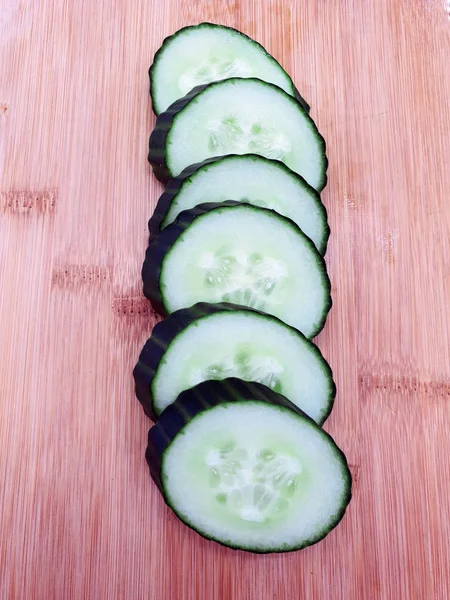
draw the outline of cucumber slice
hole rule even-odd
[[[220,202],[230,199],[270,208],[293,220],[315,244],[321,254],[325,254],[330,231],[328,226],[326,209],[320,200],[319,194],[301,177],[279,161],[271,160],[261,156],[249,154],[250,155],[231,155],[207,160],[202,163],[188,167],[179,177],[169,181],[166,189],[159,199],[153,215],[149,222],[149,229],[152,236],[158,235],[162,229],[172,222],[182,210],[190,209],[201,203],[212,202]]]
[[[186,167],[212,157],[227,154],[257,154],[281,161],[305,179],[316,190],[321,191],[326,183],[327,159],[325,153],[325,143],[314,122],[299,103],[291,96],[275,85],[256,79],[231,78],[226,80],[195,88],[183,98],[177,101],[165,112],[160,114],[150,138],[148,159],[157,178],[165,183],[172,177],[179,175]]]
[[[230,547],[260,553],[289,551],[304,548],[324,538],[341,521],[351,497],[351,477],[345,456],[329,435],[283,396],[262,385],[232,379],[204,382],[184,392],[163,412],[156,425],[149,430],[146,458],[153,478],[168,505],[183,522],[203,536]]]
[[[305,109],[309,112],[309,106],[296,89],[291,79],[278,62],[257,42],[235,29],[211,23],[202,23],[198,25],[184,27],[165,39],[155,55],[153,63],[149,70],[152,104],[156,116],[166,110],[174,102],[197,86],[232,77],[256,77],[277,85],[302,103]]]
[[[157,312],[164,315],[200,302],[228,302],[252,307],[274,315],[301,331],[308,338],[315,336],[322,328],[331,305],[330,284],[324,260],[308,237],[290,220],[271,210],[233,201],[217,204],[203,204],[182,213],[148,247],[142,271],[145,294]]]
[[[143,348],[133,373],[136,385],[136,394],[147,415],[154,419],[183,391],[203,381],[236,377],[249,381],[257,381],[282,394],[321,425],[331,412],[336,391],[331,368],[323,357],[318,347],[298,331],[274,317],[252,309],[225,303],[211,304],[199,303],[192,307],[177,311],[155,326],[151,336]]]

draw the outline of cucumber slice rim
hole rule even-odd
[[[311,108],[309,104],[301,95],[288,72],[283,67],[279,61],[272,55],[268,51],[263,45],[248,35],[233,27],[205,21],[195,25],[188,25],[181,28],[164,38],[160,46],[154,55],[152,63],[148,70],[148,74],[150,83],[150,95],[152,102],[152,108],[155,115],[158,116],[166,111],[157,108],[153,92],[154,87],[155,71],[160,59],[168,44],[180,34],[189,30],[201,28],[206,29],[227,29],[250,41],[254,45],[265,55],[268,60],[279,66],[281,70],[285,73],[286,79],[290,84],[293,93],[293,97],[300,103],[308,114]]]

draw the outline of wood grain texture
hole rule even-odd
[[[450,461],[450,327],[448,299],[450,295],[450,111],[450,26],[447,3],[442,0],[331,0],[327,2],[276,0],[168,0],[164,2],[120,1],[0,0],[0,599],[33,599],[276,600],[447,599],[450,595]],[[333,285],[334,305],[318,343],[334,368],[338,391],[336,406],[326,426],[347,454],[355,477],[354,498],[341,525],[316,547],[288,555],[259,556],[228,550],[207,542],[180,524],[165,506],[149,479],[143,456],[149,424],[133,396],[132,367],[156,319],[141,295],[140,271],[147,235],[147,220],[161,190],[146,163],[147,139],[154,123],[148,95],[147,69],[162,38],[181,26],[206,20],[232,25],[255,37],[283,63],[312,107],[312,115],[328,142],[329,184],[323,194],[332,229],[327,260]]]

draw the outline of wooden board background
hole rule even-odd
[[[394,0],[361,1],[213,0],[120,1],[0,0],[0,598],[7,599],[293,600],[446,599],[450,597],[449,539],[450,437],[450,209],[450,24],[444,1]],[[259,556],[228,550],[207,542],[176,522],[150,482],[143,456],[148,423],[133,396],[132,367],[155,319],[141,294],[140,271],[147,234],[146,223],[160,190],[146,163],[147,140],[154,122],[148,95],[147,68],[163,37],[182,25],[210,20],[235,26],[259,40],[285,65],[312,106],[312,114],[328,142],[329,184],[323,194],[333,229],[327,259],[333,284],[334,307],[318,343],[334,368],[338,389],[336,407],[326,426],[349,456],[354,476],[354,499],[342,524],[324,541],[308,550],[288,555]]]

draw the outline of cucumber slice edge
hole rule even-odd
[[[148,431],[148,446],[145,454],[152,478],[162,494],[166,504],[184,524],[203,537],[228,548],[262,554],[278,552],[287,552],[300,550],[318,542],[337,526],[344,516],[352,497],[352,478],[346,456],[336,443],[333,437],[318,425],[300,409],[283,396],[256,382],[246,382],[236,378],[228,378],[221,381],[212,380],[203,382],[181,393],[176,401],[165,409],[156,424]],[[176,506],[167,493],[161,473],[163,466],[165,452],[176,437],[184,434],[183,429],[185,425],[206,411],[213,410],[220,404],[250,403],[258,404],[272,404],[280,411],[287,411],[291,418],[299,418],[320,434],[333,449],[333,454],[338,458],[345,487],[345,491],[340,500],[339,506],[328,525],[319,531],[317,535],[304,540],[298,545],[285,545],[280,547],[260,548],[226,542],[211,535],[192,523]],[[195,406],[195,411],[191,413],[185,408],[198,393],[206,398],[204,406]],[[226,387],[239,389],[244,398],[232,398],[224,399],[223,391]],[[165,423],[170,423],[170,433],[164,430]],[[254,395],[259,396],[258,400],[252,399]],[[219,394],[215,393],[214,388],[218,388]]]
[[[262,155],[249,153],[244,155],[236,154],[231,154],[208,158],[201,162],[189,166],[183,170],[181,174],[173,178],[169,179],[166,188],[159,198],[157,204],[151,217],[148,222],[148,228],[151,240],[161,233],[162,229],[171,223],[165,224],[167,215],[173,201],[196,176],[211,167],[219,166],[228,162],[241,159],[263,163],[265,163],[282,171],[293,180],[299,182],[301,186],[306,188],[308,192],[313,198],[325,224],[322,243],[318,247],[319,252],[324,256],[326,252],[330,234],[330,229],[328,221],[328,212],[326,207],[321,200],[320,193],[314,188],[299,174],[292,170],[284,162],[274,159],[270,159]],[[250,201],[250,204],[258,205]]]
[[[175,177],[166,161],[166,142],[172,126],[181,112],[192,100],[196,100],[204,93],[208,90],[224,84],[228,84],[244,82],[256,82],[261,85],[269,87],[285,97],[289,102],[294,103],[297,108],[303,113],[309,125],[313,127],[316,131],[316,135],[320,149],[323,163],[323,174],[322,179],[316,188],[319,193],[323,190],[327,183],[327,177],[328,159],[326,155],[326,144],[325,140],[318,130],[313,120],[298,100],[277,86],[268,82],[252,77],[254,78],[231,78],[218,81],[196,87],[183,97],[177,100],[165,111],[158,115],[154,129],[149,139],[149,144],[148,161],[152,167],[155,177],[165,185],[171,178]]]
[[[177,37],[181,33],[185,32],[189,30],[201,28],[206,29],[227,29],[232,31],[239,36],[247,39],[263,53],[269,61],[274,62],[285,73],[286,79],[289,83],[294,97],[309,114],[311,108],[307,101],[302,96],[288,73],[276,59],[264,46],[246,34],[233,27],[227,26],[205,21],[195,25],[188,25],[181,28],[164,38],[160,46],[154,55],[152,63],[148,70],[148,74],[150,83],[150,95],[152,102],[152,109],[156,116],[166,111],[158,109],[157,105],[158,103],[153,92],[154,84],[154,73],[161,56],[173,39]]]
[[[315,325],[308,339],[313,339],[323,329],[328,314],[332,307],[331,286],[324,257],[320,254],[312,241],[298,226],[295,222],[271,209],[260,207],[245,203],[228,200],[220,203],[204,203],[192,209],[181,212],[173,223],[167,226],[155,240],[151,241],[147,249],[142,269],[143,289],[144,294],[150,301],[155,311],[165,317],[171,312],[164,299],[163,294],[161,294],[160,279],[164,261],[169,254],[174,244],[192,222],[206,216],[212,211],[228,210],[237,207],[244,206],[251,210],[269,212],[272,217],[281,220],[299,235],[316,257],[317,261],[320,265],[320,269],[324,276],[324,282],[327,299],[321,318]],[[168,249],[166,252],[154,252],[154,249],[158,249],[158,245]]]
[[[155,325],[150,337],[143,346],[133,372],[136,396],[143,408],[145,414],[155,422],[162,412],[155,406],[154,386],[164,355],[175,340],[190,328],[195,327],[198,322],[207,319],[212,316],[238,311],[251,314],[274,322],[287,331],[301,338],[303,343],[307,345],[312,354],[316,356],[326,371],[330,385],[328,399],[327,408],[316,422],[321,427],[331,413],[335,400],[337,388],[334,380],[332,368],[323,355],[319,347],[296,328],[287,324],[275,315],[265,313],[254,308],[223,302],[213,304],[205,302],[199,302],[188,308],[181,309],[170,314],[162,321]]]

